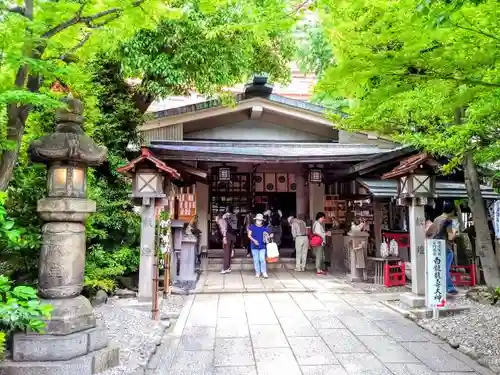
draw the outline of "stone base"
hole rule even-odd
[[[42,302],[50,305],[54,308],[51,314],[51,319],[47,322],[47,326],[45,329],[45,334],[61,335],[65,335],[96,327],[96,320],[93,308],[89,300],[85,297],[81,295],[77,297],[66,299],[43,299]]]
[[[12,359],[15,361],[64,361],[73,359],[104,348],[108,345],[107,329],[104,327],[100,327],[65,335],[35,334],[18,334],[14,335],[12,345]]]
[[[359,276],[350,274],[348,278],[350,282],[363,282],[363,278]]]
[[[433,310],[429,308],[426,307],[422,308],[411,309],[409,312],[410,313],[409,317],[415,319],[429,319],[433,317]],[[454,307],[450,307],[441,309],[438,309],[438,317],[444,317],[457,314],[466,312],[470,310],[470,306],[458,306]]]
[[[9,361],[0,362],[0,375],[92,375],[102,372],[119,364],[119,348],[111,345],[104,348],[76,358],[66,361],[20,362],[7,360]]]
[[[381,301],[382,304],[406,318],[414,320],[423,319],[428,319],[433,318],[433,310],[427,307],[411,308],[407,306],[399,306],[389,303],[385,301]],[[438,317],[445,317],[450,315],[454,315],[466,312],[470,310],[470,306],[455,306],[438,310]]]
[[[425,307],[425,296],[421,296],[411,293],[402,293],[400,296],[400,302],[409,308],[412,309]]]

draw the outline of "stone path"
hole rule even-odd
[[[299,292],[322,291],[328,291],[340,293],[361,293],[361,291],[346,283],[346,276],[335,276],[330,275],[324,276],[317,276],[313,271],[303,272],[297,272],[284,268],[268,271],[269,279],[257,278],[252,271],[234,271],[229,274],[222,275],[218,272],[206,272],[201,276],[196,289],[196,293],[231,293],[254,292]]]
[[[487,370],[418,327],[378,302],[371,295],[322,292],[308,293],[300,292],[284,293],[244,293],[201,294],[189,296],[173,332],[168,334],[150,366],[150,373],[156,375],[312,375],[450,375],[493,374]]]

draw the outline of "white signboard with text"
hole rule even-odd
[[[439,309],[444,308],[446,304],[446,297],[447,293],[446,286],[446,245],[445,240],[427,239],[426,242],[426,275],[427,279],[426,286],[426,303],[428,308]]]

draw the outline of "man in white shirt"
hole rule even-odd
[[[309,245],[308,240],[306,223],[303,219],[303,215],[299,215],[299,217],[295,219],[292,215],[287,219],[291,227],[291,233],[293,238],[295,242],[296,258],[296,266],[295,271],[302,272],[306,269],[307,256]]]

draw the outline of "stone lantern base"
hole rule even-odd
[[[20,362],[9,360],[0,363],[0,375],[91,375],[105,371],[110,368],[118,365],[119,361],[119,347],[109,346],[69,360],[49,361],[26,361]],[[45,346],[39,349],[43,351],[53,346],[47,341]],[[47,340],[50,340],[49,336],[42,336]],[[71,343],[67,342],[67,347],[71,346]]]
[[[106,370],[119,364],[119,348],[109,343],[106,327],[97,325],[91,303],[82,295],[74,298],[66,299],[43,300],[43,302],[52,305],[54,309],[44,334],[28,333],[15,334],[12,340],[12,359],[0,363],[0,375],[92,375]]]

